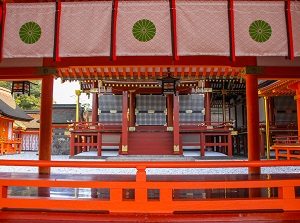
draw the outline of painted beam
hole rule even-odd
[[[244,74],[254,74],[259,79],[273,80],[286,79],[284,80],[291,79],[300,79],[300,67],[293,67],[273,66],[269,66],[263,67],[257,66],[255,67],[246,67],[244,72],[246,73]]]
[[[73,66],[123,66],[127,66],[134,65],[132,66],[143,65],[198,65],[212,65],[216,66],[220,65],[227,66],[239,67],[250,66],[257,66],[256,57],[236,57],[236,62],[230,61],[230,57],[220,56],[181,56],[180,60],[174,61],[173,60],[172,56],[142,56],[136,57],[125,56],[121,57],[118,57],[116,61],[111,61],[109,57],[91,57],[69,58],[61,58],[61,62],[55,62],[50,58],[44,58],[44,66],[64,67]]]
[[[67,63],[59,63],[53,62],[53,66],[35,67],[10,67],[0,68],[0,79],[3,80],[28,79],[39,79],[43,78],[43,76],[51,74],[55,74],[57,72],[56,68],[62,67],[66,67],[66,64]],[[300,79],[300,67],[286,67],[280,66],[282,67],[270,66],[264,67],[250,66],[246,66],[244,74],[254,74],[259,79],[267,79],[271,80],[286,79]],[[76,66],[92,66],[91,64],[93,60],[92,58],[89,58],[91,63],[90,64],[86,62],[82,61],[78,62],[77,58],[77,62],[70,60],[67,64],[74,66],[76,63]],[[113,63],[108,66],[126,66],[124,65],[130,66],[132,60],[128,60],[127,63],[124,60],[124,64],[115,64]],[[159,62],[156,60],[152,61],[153,67],[158,66],[162,66],[163,61]],[[195,66],[198,66],[202,64],[209,64],[209,60],[205,63],[201,62],[202,63],[194,63]],[[103,66],[103,64],[95,62],[93,65],[98,64],[95,66]],[[190,63],[184,66],[190,66],[193,64],[191,60]],[[227,63],[222,63],[221,62],[222,66],[227,66]],[[132,66],[138,66],[138,62]],[[171,67],[177,64],[170,64]],[[238,64],[234,64],[235,67]],[[65,66],[59,66],[64,64]],[[214,66],[213,64],[210,65]]]
[[[46,75],[52,75],[56,73],[56,71],[55,67],[6,67],[4,68],[0,68],[0,80],[7,80],[26,79],[41,79]]]

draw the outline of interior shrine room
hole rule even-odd
[[[201,156],[220,156],[247,155],[246,85],[240,69],[224,67],[194,67],[175,67],[171,69],[167,67],[155,68],[127,68],[102,68],[109,78],[101,80],[93,80],[93,75],[89,76],[91,80],[81,81],[81,93],[89,94],[93,98],[91,115],[90,113],[88,123],[84,122],[76,124],[70,130],[71,136],[71,156],[95,156],[98,150],[98,156],[135,155],[168,155],[177,154],[196,157]],[[297,136],[297,116],[296,103],[294,99],[295,90],[279,90],[297,81],[258,80],[259,97],[260,147],[261,157],[275,156],[274,152],[270,151],[270,147],[274,144],[277,136]],[[159,78],[169,72],[175,74],[171,91],[165,92],[158,83]],[[121,130],[124,125],[128,125],[128,148],[121,148]],[[108,129],[102,134],[101,148],[96,147],[95,137],[97,134],[97,130]],[[64,80],[69,80],[75,77],[76,73],[69,73],[66,77],[65,71],[58,76]],[[176,133],[179,138],[179,147],[174,148],[172,142]],[[268,134],[266,134],[266,115],[268,119]],[[209,74],[207,76],[197,77],[201,72]],[[139,77],[136,82],[130,75]],[[118,69],[121,75],[111,71]],[[174,128],[174,122],[180,127]],[[125,100],[125,108],[121,106]],[[179,113],[173,116],[175,110]],[[122,115],[123,108],[126,114]],[[83,78],[77,75],[78,79]],[[179,130],[179,134],[174,132]]]

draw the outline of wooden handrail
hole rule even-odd
[[[81,168],[135,168],[142,165],[146,168],[228,168],[251,167],[268,167],[291,166],[300,166],[300,160],[289,160],[291,161],[283,160],[276,160],[254,161],[216,161],[194,162],[138,162],[106,162],[84,161],[54,161],[32,160],[0,160],[0,166],[26,166],[49,167],[57,167],[72,168],[76,167]]]
[[[300,136],[276,136],[275,141],[275,145],[288,144],[298,144],[300,147]]]
[[[296,196],[295,188],[300,186],[300,181],[299,174],[289,175],[289,178],[277,178],[253,177],[246,175],[241,178],[198,179],[196,177],[186,181],[175,178],[158,178],[146,173],[146,168],[227,168],[279,166],[300,166],[300,161],[229,161],[187,162],[98,162],[76,161],[52,161],[30,160],[0,160],[0,165],[13,166],[34,166],[93,168],[136,168],[137,172],[134,178],[122,174],[122,179],[118,180],[112,175],[104,178],[100,175],[80,177],[80,175],[58,174],[40,177],[34,173],[31,178],[28,174],[22,175],[21,173],[0,175],[0,208],[39,209],[66,210],[78,210],[82,211],[101,210],[110,213],[173,213],[177,211],[211,211],[226,210],[230,211],[249,210],[269,210],[300,211],[300,206],[299,197]],[[92,190],[100,188],[106,188],[109,192],[109,197],[105,199],[96,197],[86,198],[72,198],[50,197],[50,188],[89,188]],[[206,191],[211,191],[215,189],[225,190],[236,189],[249,191],[253,192],[267,189],[268,188],[277,188],[279,194],[272,197],[268,197],[261,195],[252,197],[250,192],[248,197],[235,198],[221,197],[216,198],[212,197],[206,198]],[[48,188],[48,195],[24,196],[8,196],[8,187],[20,186],[38,188],[42,188],[45,194],[45,188]],[[205,197],[182,198],[175,193],[186,190],[197,190],[197,193],[201,193]],[[149,199],[149,190],[159,190],[158,197],[153,200]],[[126,198],[124,194],[125,190],[131,190],[135,192],[133,198]]]

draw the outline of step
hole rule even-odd
[[[108,161],[194,161],[196,160],[192,157],[185,157],[182,155],[119,155],[115,157],[109,157],[105,159]]]

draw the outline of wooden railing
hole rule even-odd
[[[0,155],[7,154],[13,154],[20,153],[21,151],[21,145],[22,143],[20,138],[6,139],[8,138],[4,138],[0,139]]]
[[[283,145],[291,144],[295,145],[299,144],[300,146],[300,137],[298,136],[276,136],[275,140],[275,144],[277,145],[281,145],[285,144]]]
[[[198,135],[200,140],[197,142],[184,142],[184,140],[181,140],[181,146],[195,146],[200,147],[200,151],[199,155],[205,156],[205,148],[221,147],[221,152],[229,156],[233,156],[232,145],[232,140],[233,122],[202,122],[197,124],[195,123],[190,123],[186,122],[184,123],[180,123],[180,132],[181,136],[186,135]]]
[[[97,149],[97,155],[101,157],[102,151],[102,146],[115,146],[120,147],[121,140],[113,142],[107,142],[103,141],[103,135],[115,135],[121,137],[122,132],[121,131],[123,126],[119,123],[102,123],[98,122],[94,123],[90,122],[75,122],[69,125],[70,135],[70,157],[80,153],[89,151],[91,149]]]
[[[232,121],[226,122],[211,122],[204,121],[200,122],[180,122],[180,126],[181,130],[188,130],[192,129],[205,130],[222,129],[227,130],[232,130],[231,128],[233,127],[233,123]]]
[[[280,158],[284,158],[288,160],[295,159],[300,159],[300,137],[298,136],[277,136],[275,142],[275,143],[272,147],[273,150],[275,150],[276,159],[279,160]]]
[[[122,125],[122,123],[116,122],[95,122],[97,123],[89,122],[74,122],[68,126],[70,131],[77,131],[90,130],[88,131],[97,130],[104,130],[102,129],[111,130],[120,130]]]
[[[228,168],[286,166],[300,166],[300,161],[241,161],[195,162],[113,162],[37,161],[13,160],[0,160],[0,165],[13,166],[22,166],[90,168],[136,168],[136,175],[132,178],[125,175],[118,179],[113,174],[105,177],[81,175],[54,175],[44,176],[35,175],[30,178],[26,175],[9,173],[0,174],[0,208],[43,209],[61,210],[100,211],[111,213],[167,213],[205,211],[239,211],[243,210],[252,211],[272,210],[291,211],[300,211],[300,199],[299,195],[300,183],[300,174],[270,175],[264,175],[252,176],[236,174],[221,178],[211,177],[201,179],[198,175],[192,175],[188,180],[188,175],[178,176],[157,177],[145,174],[147,168]],[[8,188],[17,186],[47,188],[92,188],[90,189],[105,188],[109,190],[109,198],[72,198],[44,197],[8,196]],[[176,195],[176,191],[227,190],[243,190],[249,191],[249,195],[245,197],[230,198],[226,196],[215,198],[204,196],[200,197],[188,197],[182,198]],[[273,196],[263,196],[259,193],[263,190],[274,190],[278,192]],[[158,195],[155,199],[149,199],[150,190],[156,190]],[[133,191],[133,196],[126,197],[125,192],[129,190]]]

